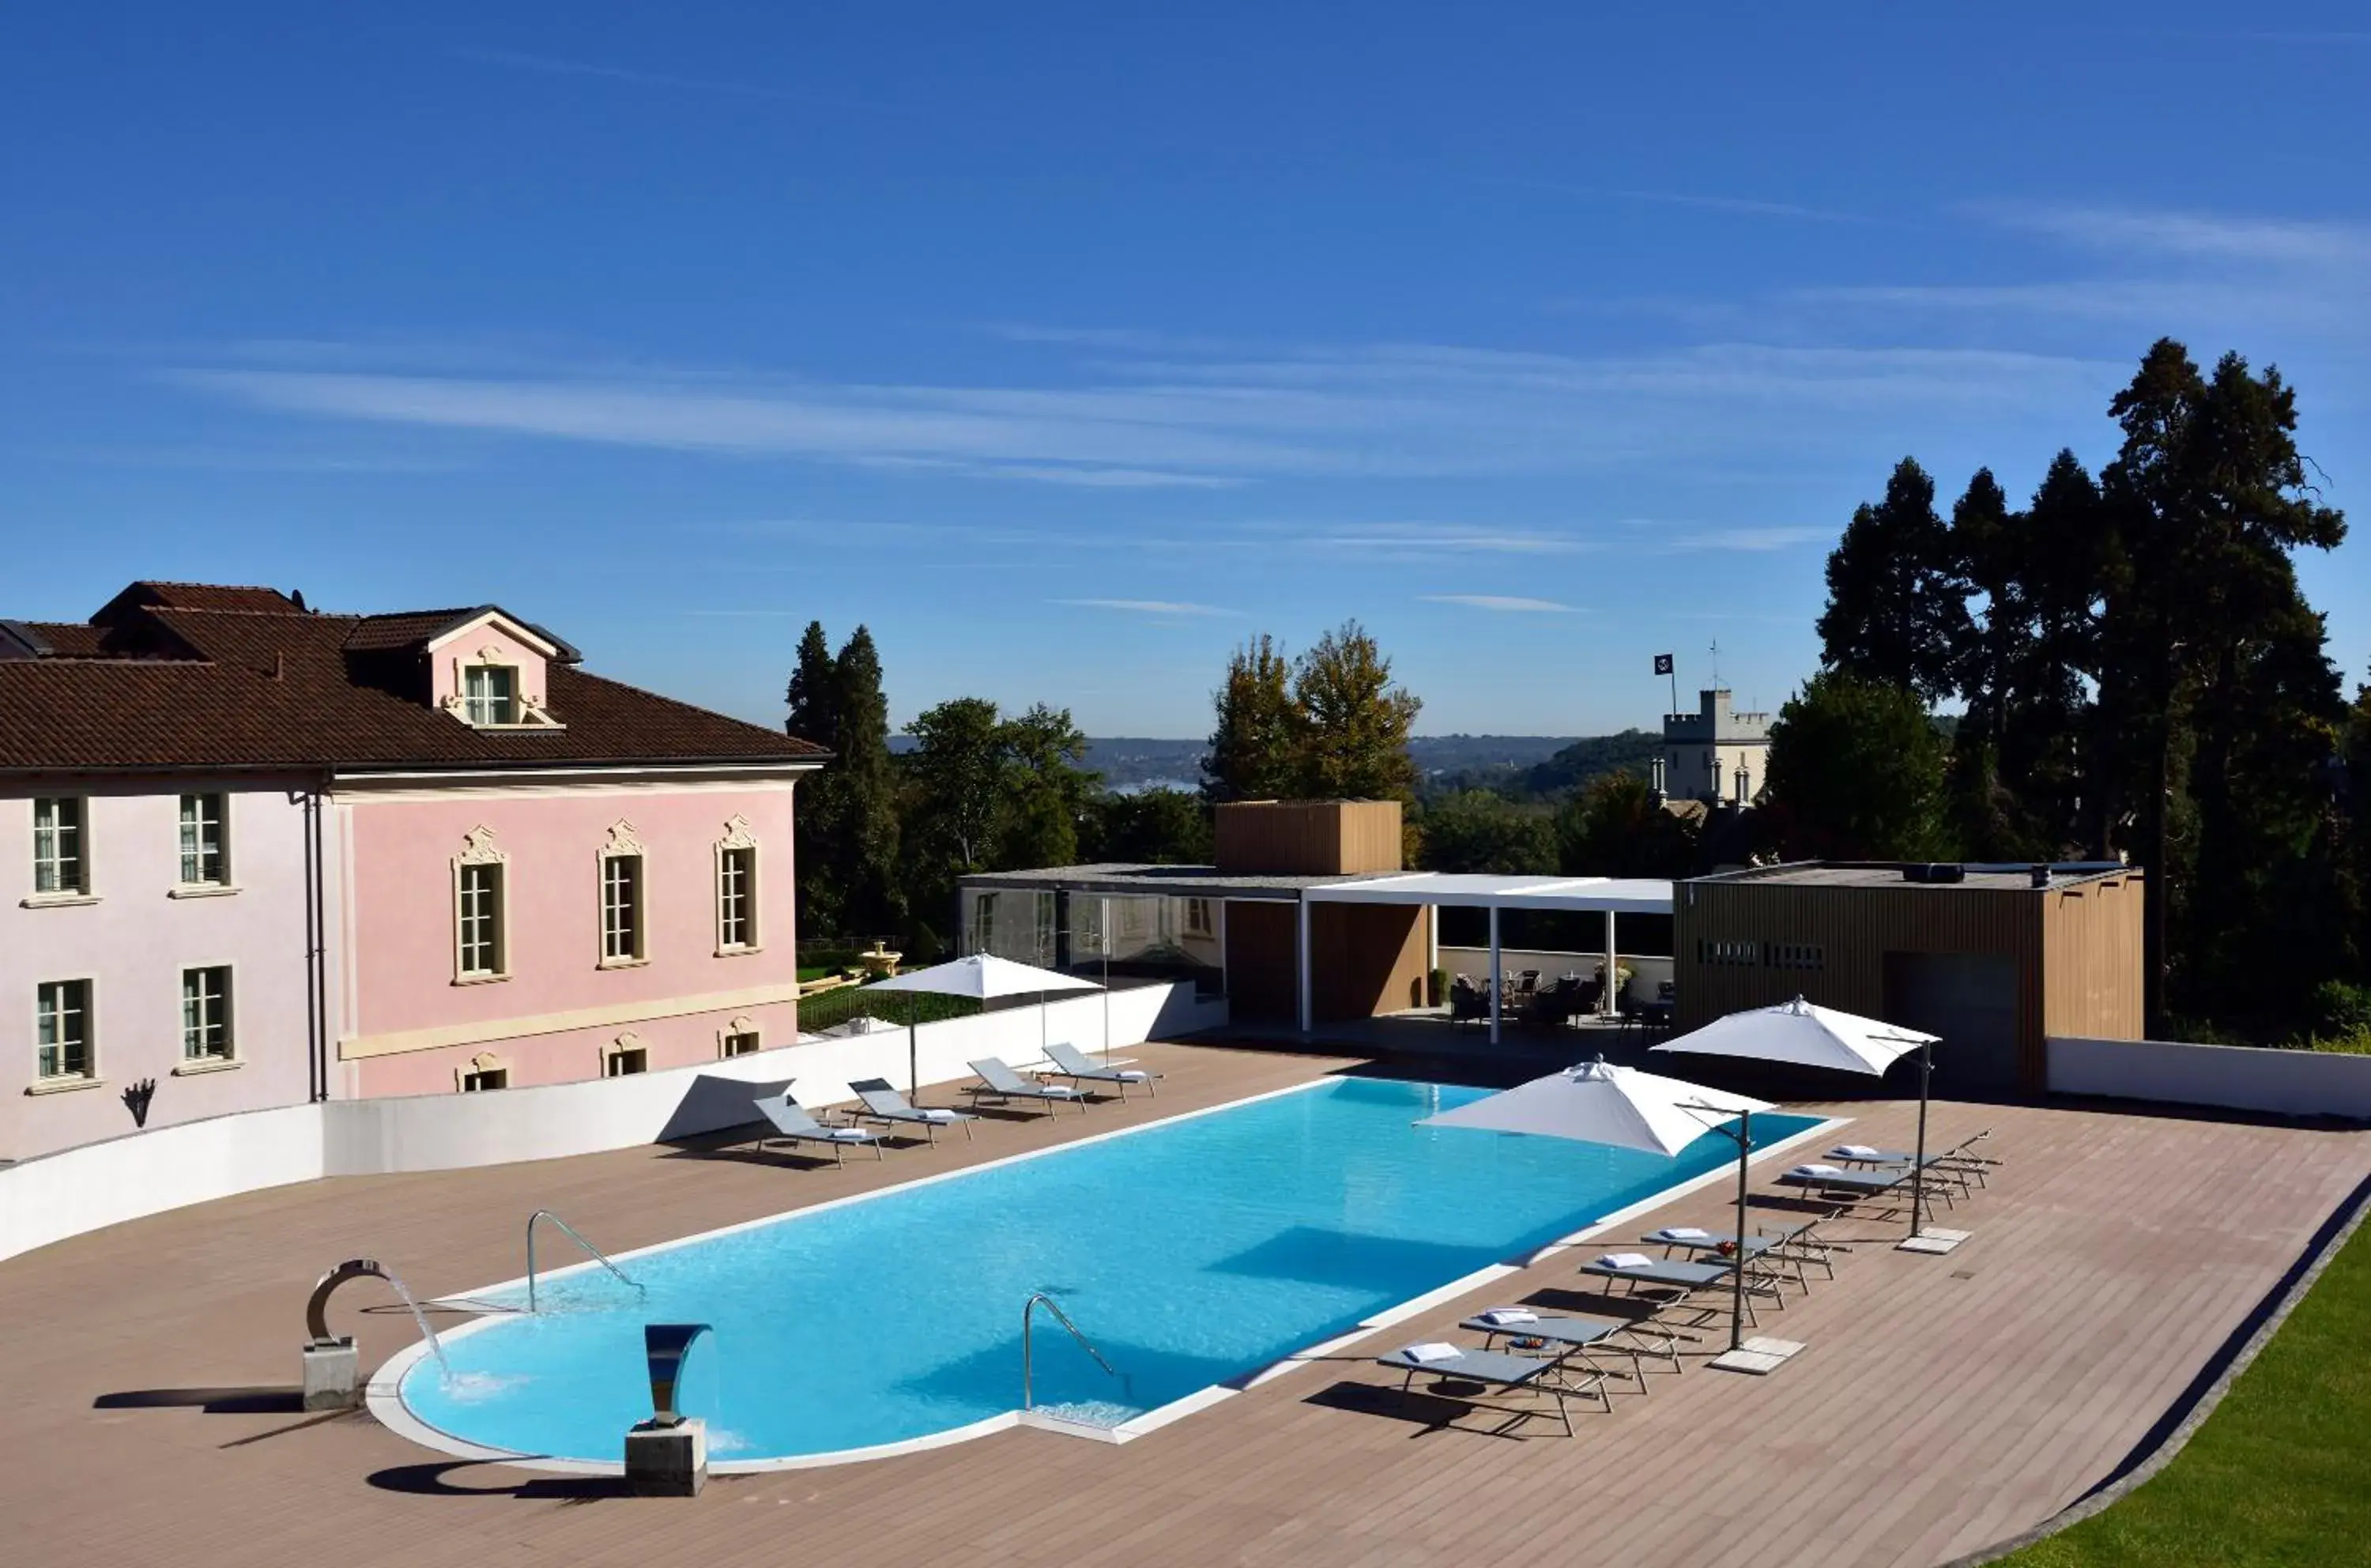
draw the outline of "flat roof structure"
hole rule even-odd
[[[1292,903],[1298,901],[1304,890],[1314,886],[1367,880],[1359,877],[1230,872],[1207,865],[1151,865],[1127,863],[1093,863],[1070,866],[965,874],[958,885],[987,891],[1047,891],[1101,894],[1116,896],[1166,896]]]
[[[1668,915],[1671,912],[1673,883],[1662,880],[1472,873],[1409,872],[1348,879],[1331,879],[1310,887],[1304,896],[1311,901],[1488,907],[1494,909]]]
[[[2134,875],[2134,868],[2117,862],[2087,862],[1942,863],[1933,868],[1921,863],[1808,861],[1745,869],[1696,879],[1700,882],[1770,885],[1873,888],[1910,887],[1937,890],[2058,890],[2104,879]],[[2045,880],[2034,880],[2038,870]]]

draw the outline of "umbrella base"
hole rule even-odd
[[[1949,1254],[1973,1234],[1970,1231],[1927,1227],[1918,1236],[1906,1239],[1898,1243],[1895,1250],[1933,1255]]]
[[[1757,1336],[1744,1340],[1738,1348],[1724,1353],[1708,1363],[1714,1368],[1761,1376],[1775,1371],[1804,1347],[1801,1343],[1764,1336]]]

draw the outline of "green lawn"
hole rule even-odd
[[[2294,1565],[2304,1568],[2371,1560],[2371,1225],[2358,1231],[2169,1467],[2142,1487],[2088,1521],[2003,1560],[2002,1568],[2227,1568],[2233,1565]]]

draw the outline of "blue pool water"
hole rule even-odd
[[[626,1426],[650,1413],[640,1331],[645,1321],[703,1321],[714,1326],[687,1362],[680,1404],[707,1420],[718,1461],[803,1455],[908,1440],[976,1423],[1020,1405],[1022,1306],[1031,1292],[1050,1292],[1119,1372],[1106,1377],[1041,1313],[1035,1340],[1036,1401],[1116,1422],[1259,1367],[1464,1274],[1554,1239],[1683,1179],[1734,1161],[1734,1142],[1716,1131],[1673,1159],[1547,1138],[1416,1127],[1414,1121],[1486,1092],[1459,1087],[1347,1079],[642,1255],[626,1262],[648,1300],[593,1269],[546,1282],[540,1314],[503,1318],[447,1343],[452,1377],[425,1357],[403,1379],[401,1398],[429,1425],[490,1448],[614,1461]],[[1813,1124],[1810,1118],[1772,1115],[1755,1121],[1756,1143],[1776,1141]],[[928,1156],[892,1153],[924,1170]]]

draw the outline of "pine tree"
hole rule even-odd
[[[1298,787],[1299,718],[1290,691],[1290,665],[1273,638],[1264,632],[1232,652],[1224,684],[1213,697],[1217,723],[1203,764],[1205,798],[1214,802],[1283,798],[1296,793]]]
[[[794,855],[801,928],[826,935],[839,934],[843,915],[839,868],[845,858],[839,846],[837,755],[815,774],[810,775],[798,790],[794,812]],[[803,635],[786,692],[788,733],[838,754],[837,670],[822,623],[813,620]]]
[[[839,725],[833,807],[838,841],[835,867],[850,936],[885,936],[903,931],[907,910],[898,878],[899,820],[897,782],[888,747],[889,730],[879,654],[868,628],[859,625],[835,661],[833,687]]]
[[[2131,384],[2110,405],[2125,438],[2101,485],[2118,545],[2102,627],[2103,732],[2134,857],[2148,868],[2149,1020],[2158,1026],[2173,1008],[2229,1002],[2250,920],[2261,921],[2271,870],[2307,852],[2319,817],[2311,736],[2334,736],[2340,705],[2336,675],[2322,653],[2323,626],[2301,597],[2290,556],[2296,548],[2333,548],[2344,536],[2343,514],[2320,504],[2295,444],[2295,396],[2273,369],[2258,377],[2233,353],[2204,377],[2178,341],[2155,343]]]
[[[1901,685],[1932,700],[1953,689],[1956,662],[1968,641],[1965,589],[1954,571],[1952,541],[1935,508],[1935,482],[1914,460],[1906,457],[1895,467],[1879,504],[1859,506],[1827,563],[1828,606],[1818,621],[1824,666],[1864,679]]]

